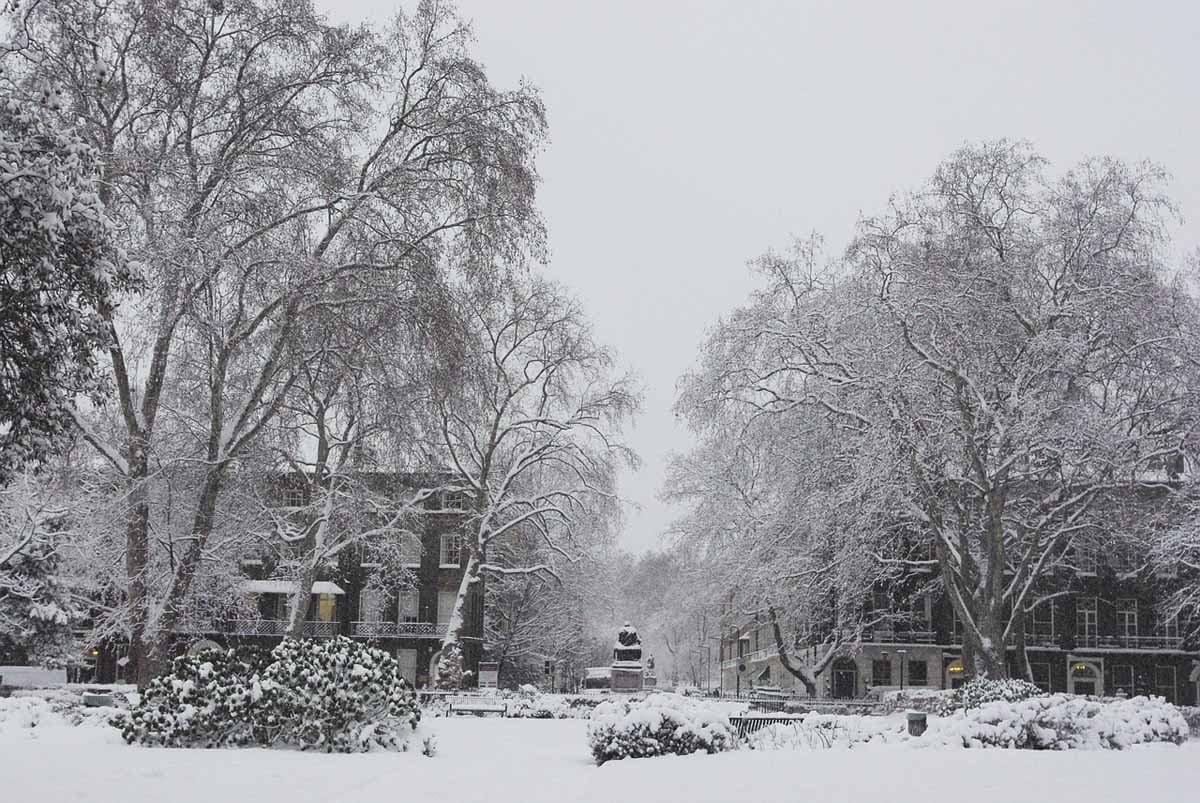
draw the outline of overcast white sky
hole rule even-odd
[[[474,23],[478,56],[499,86],[511,86],[524,74],[542,89],[549,110],[551,145],[541,160],[541,205],[549,226],[552,254],[549,273],[572,287],[585,302],[601,339],[616,348],[646,386],[645,411],[631,436],[646,465],[624,482],[624,493],[641,507],[631,514],[622,544],[636,552],[656,546],[673,513],[656,500],[668,452],[686,450],[690,436],[671,414],[676,379],[694,360],[704,330],[750,291],[746,260],[812,230],[823,232],[830,250],[842,249],[859,214],[880,211],[891,192],[916,187],[953,149],[967,141],[1004,137],[1028,139],[1058,167],[1097,154],[1160,161],[1175,175],[1171,190],[1187,221],[1179,233],[1180,250],[1195,248],[1200,236],[1200,6],[1193,2],[817,2],[744,0],[460,0],[459,7]],[[317,0],[337,20],[383,19],[416,0]]]

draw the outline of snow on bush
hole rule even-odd
[[[972,709],[991,702],[1015,702],[1046,695],[1037,685],[1021,679],[1000,679],[976,678],[965,683],[958,691],[958,701],[961,708]]]
[[[1107,702],[1062,694],[1035,697],[1013,702],[988,702],[935,723],[925,737],[925,742],[968,747],[991,747],[1064,750],[1069,749],[1121,749],[1136,744],[1154,742],[1183,743],[1189,736],[1188,724],[1178,709],[1159,697],[1138,697]]]
[[[1182,706],[1178,708],[1189,726],[1191,736],[1200,736],[1200,707],[1191,706],[1187,707]]]
[[[849,748],[859,744],[884,744],[902,741],[908,739],[904,722],[893,718],[861,716],[847,716],[813,713],[794,718],[794,722],[773,724],[748,735],[742,742],[743,746],[753,750],[808,750],[812,749]]]
[[[735,749],[735,734],[727,717],[711,706],[676,694],[656,693],[639,702],[613,701],[602,703],[593,711],[588,729],[588,740],[593,756],[598,764],[617,759],[646,757],[670,754],[683,755],[699,752],[715,753]]]
[[[248,745],[254,742],[254,707],[262,695],[257,675],[266,665],[266,654],[244,650],[205,650],[196,655],[187,655],[176,658],[169,673],[154,678],[121,724],[122,735],[127,742],[170,747],[216,747]]]
[[[267,743],[343,752],[363,752],[377,747],[389,750],[406,750],[421,717],[413,689],[399,673],[395,660],[385,652],[344,637],[326,641],[286,640],[272,651],[273,661],[261,675],[262,702],[255,721]]]
[[[361,752],[373,749],[408,750],[421,715],[412,688],[399,674],[395,660],[385,653],[344,637],[328,641],[286,639],[266,657],[243,651],[208,651],[175,659],[171,672],[153,680],[120,727],[126,742],[176,747],[284,746],[342,752]],[[426,742],[425,753],[431,753],[431,742]]]
[[[23,694],[9,698],[0,698],[0,734],[13,731],[35,731],[46,728],[82,726],[107,728],[111,719],[126,714],[121,709],[105,707],[85,708],[78,693],[71,700],[64,696],[48,698],[37,694]]]
[[[913,710],[940,716],[952,714],[960,705],[958,691],[926,688],[909,689],[884,692],[881,696],[881,713],[892,713]]]

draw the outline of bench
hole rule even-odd
[[[729,721],[739,738],[744,738],[771,725],[778,724],[784,724],[791,725],[800,723],[803,715],[790,715],[782,714],[773,716],[769,715],[752,715],[730,716]]]
[[[453,715],[472,714],[479,716],[487,714],[499,714],[502,718],[507,716],[507,704],[501,701],[477,698],[450,698],[448,712]]]

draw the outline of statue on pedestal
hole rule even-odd
[[[617,634],[617,642],[614,646],[611,674],[611,687],[613,691],[637,692],[644,688],[644,668],[642,662],[642,651],[641,640],[636,630],[627,621]]]
[[[618,633],[617,643],[614,648],[614,662],[636,662],[640,663],[642,651],[640,637],[635,629],[627,621]]]

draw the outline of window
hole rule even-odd
[[[307,506],[307,500],[305,490],[302,486],[288,486],[283,491],[283,506],[293,508]]]
[[[457,534],[442,534],[440,538],[440,557],[439,564],[443,567],[458,567],[460,564],[463,541],[462,536]]]
[[[1173,703],[1176,701],[1176,668],[1173,666],[1155,666],[1155,694],[1164,697],[1168,702]]]
[[[1091,544],[1078,544],[1073,547],[1073,563],[1077,572],[1081,574],[1096,574],[1098,569],[1098,555],[1096,550]]]
[[[470,508],[470,503],[473,498],[466,491],[460,490],[445,491],[442,496],[442,509],[447,510],[466,510]]]
[[[1133,599],[1119,599],[1117,603],[1117,635],[1123,638],[1136,638],[1138,634],[1138,622],[1137,601]]]
[[[912,686],[925,686],[928,682],[928,666],[926,660],[921,659],[911,661],[906,663],[907,682]]]
[[[1076,601],[1076,641],[1085,646],[1095,646],[1097,639],[1097,597],[1079,597]]]
[[[336,609],[336,596],[332,594],[318,594],[317,597],[316,621],[327,623],[335,621]]]
[[[1052,600],[1046,600],[1027,613],[1025,620],[1025,630],[1027,643],[1042,643],[1053,642],[1055,638],[1054,627],[1054,604]]]
[[[418,604],[419,595],[416,589],[405,589],[400,592],[398,610],[400,623],[411,623],[419,621]]]
[[[738,644],[737,657],[742,658],[747,654],[749,645],[749,638],[744,636],[738,638]]]
[[[359,620],[366,622],[383,622],[384,596],[382,591],[367,588],[361,591],[359,603]]]
[[[457,598],[457,591],[438,591],[438,603],[437,620],[440,625],[445,625],[449,623]]]
[[[908,629],[915,631],[925,631],[929,629],[931,601],[928,594],[916,594],[908,599]]]
[[[1175,638],[1179,638],[1179,622],[1177,617],[1171,617],[1160,620],[1156,628],[1156,634],[1164,637]]]
[[[416,534],[409,532],[403,532],[400,536],[401,560],[402,564],[407,567],[418,567],[421,561],[422,545],[420,538]]]
[[[956,608],[952,607],[952,637],[953,643],[959,644],[963,643],[964,637],[964,624],[958,613]]]
[[[1130,665],[1114,665],[1112,668],[1112,683],[1114,693],[1124,692],[1127,696],[1134,696],[1135,692],[1134,687],[1134,678],[1133,667]]]
[[[1031,663],[1030,666],[1032,673],[1033,682],[1041,689],[1047,693],[1051,692],[1051,672],[1049,663]]]
[[[872,660],[872,686],[890,686],[892,674],[890,660],[886,659],[882,660]]]

